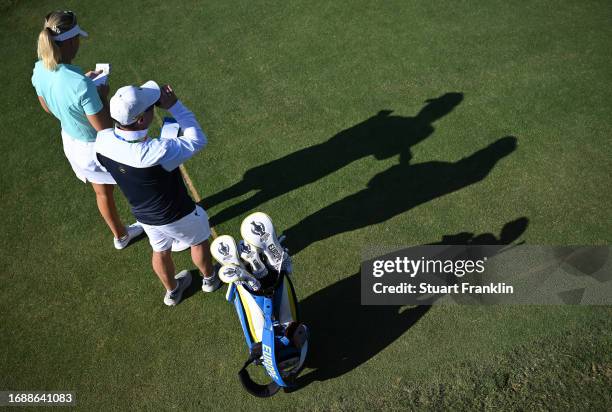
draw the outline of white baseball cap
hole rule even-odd
[[[156,103],[159,99],[161,94],[159,85],[154,81],[150,80],[140,86],[126,86],[119,88],[110,101],[110,114],[113,119],[122,125],[129,125],[135,122],[141,114],[145,112],[148,108]]]

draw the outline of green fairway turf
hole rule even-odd
[[[504,409],[527,410],[610,410],[612,406],[612,307],[563,306],[440,306],[412,308],[360,306],[358,274],[362,249],[372,245],[417,245],[482,238],[500,240],[503,226],[521,222],[509,241],[548,245],[602,245],[611,243],[612,61],[612,4],[602,1],[459,2],[446,0],[429,2],[141,2],[11,1],[0,7],[2,106],[0,205],[2,211],[0,315],[0,390],[73,390],[82,410],[241,410]],[[262,401],[243,392],[236,375],[248,354],[234,308],[225,301],[225,288],[214,294],[195,293],[174,309],[163,306],[163,288],[150,267],[150,247],[146,239],[118,252],[96,208],[93,190],[76,179],[62,151],[59,123],[40,108],[30,81],[42,18],[53,9],[75,9],[81,26],[88,32],[75,63],[89,71],[98,62],[112,62],[111,89],[152,79],[173,85],[180,99],[196,114],[210,141],[205,150],[185,164],[218,233],[239,237],[239,224],[250,210],[268,212],[294,252],[295,282],[303,313],[312,330],[312,354],[300,390]],[[187,252],[174,255],[177,269],[194,267]],[[116,191],[118,206],[125,221],[133,221],[125,199]]]

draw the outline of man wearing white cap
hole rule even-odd
[[[220,286],[219,278],[214,272],[209,247],[210,228],[207,213],[190,198],[180,173],[179,166],[203,148],[207,142],[206,137],[194,116],[177,98],[170,86],[159,87],[153,80],[139,86],[127,86],[120,88],[110,100],[110,113],[116,124],[114,129],[106,129],[98,133],[95,147],[98,160],[112,175],[131,205],[133,213],[146,232],[153,250],[152,266],[167,291],[164,300],[165,305],[172,306],[179,303],[185,290],[191,283],[191,274],[185,270],[176,275],[171,253],[173,242],[187,243],[191,248],[192,260],[203,275],[202,290],[210,293]],[[153,120],[155,104],[170,112],[176,119],[184,134],[173,138],[151,139],[148,135],[148,128]]]

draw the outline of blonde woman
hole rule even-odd
[[[96,88],[91,78],[97,74],[92,71],[84,74],[80,68],[71,64],[79,49],[80,36],[88,36],[78,25],[76,15],[70,11],[55,11],[46,16],[43,28],[39,35],[37,53],[39,58],[34,67],[32,81],[42,108],[60,121],[64,152],[70,163],[77,177],[85,183],[90,182],[95,192],[98,209],[113,234],[115,248],[122,249],[143,232],[143,228],[137,223],[126,227],[122,223],[117,212],[113,195],[115,182],[111,175],[96,162],[94,147],[97,131],[113,127],[108,111],[107,97],[109,89],[107,85]]]

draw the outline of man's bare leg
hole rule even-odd
[[[175,274],[175,267],[172,258],[171,254],[171,250],[166,250],[168,251],[156,252],[154,250],[152,257],[152,265],[155,272],[162,283],[166,289],[166,290],[171,291],[175,289],[177,285],[176,279],[174,278]]]
[[[191,247],[191,254],[193,263],[198,267],[203,276],[207,278],[213,276],[213,268],[212,257],[210,251],[210,245],[208,240],[205,241],[197,245]]]

